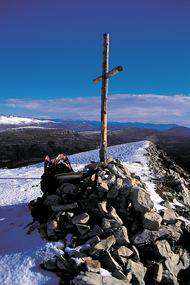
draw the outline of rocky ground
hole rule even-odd
[[[163,151],[157,149],[154,144],[149,144],[146,155],[152,170],[152,177],[155,181],[157,193],[163,199],[158,210],[145,183],[118,160],[109,160],[107,164],[99,163],[92,163],[86,166],[85,173],[81,179],[72,183],[63,183],[57,179],[44,175],[41,183],[43,196],[29,203],[34,222],[29,229],[29,233],[37,227],[42,238],[54,241],[59,241],[59,254],[43,262],[42,268],[55,272],[60,278],[61,284],[88,285],[153,284],[190,284],[190,247],[188,242],[190,237],[189,192],[189,175],[168,158]]]
[[[163,200],[161,204],[166,207],[174,208],[177,213],[190,220],[190,174],[183,169],[167,156],[167,154],[161,149],[157,148],[155,144],[151,143],[148,148],[146,155],[148,159],[148,163],[154,177],[153,179],[156,184],[157,188],[157,192]]]

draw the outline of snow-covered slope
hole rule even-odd
[[[42,271],[39,267],[40,262],[47,256],[52,255],[57,250],[54,243],[41,240],[40,235],[35,231],[31,235],[27,235],[25,227],[32,219],[27,204],[31,200],[41,195],[39,184],[41,176],[43,172],[43,163],[11,170],[4,169],[0,169],[0,237],[0,284],[9,285],[18,285],[23,284],[30,285],[52,284],[50,285],[58,284],[57,278],[53,274]],[[154,184],[150,179],[151,175],[146,154],[146,150],[151,144],[147,141],[125,144],[114,146],[109,148],[109,155],[122,161],[128,168],[132,172],[141,177],[141,179],[146,185],[156,208],[159,209],[162,207],[159,203],[163,200],[156,193]],[[70,156],[70,160],[75,170],[80,170],[91,161],[98,161],[98,150],[94,150],[87,152],[81,153]],[[34,179],[27,179],[29,178],[36,178]]]
[[[13,116],[5,116],[1,115],[0,118],[0,125],[16,125],[20,126],[33,125],[38,124],[36,125],[43,123],[48,123],[52,121],[47,120],[42,120],[30,118],[26,118]]]

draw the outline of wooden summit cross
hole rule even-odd
[[[110,34],[106,33],[103,36],[103,54],[102,71],[102,75],[92,81],[95,83],[99,83],[97,82],[102,81],[101,96],[101,135],[100,154],[100,161],[105,162],[107,161],[107,110],[108,90],[108,80],[114,75],[123,70],[123,66],[118,66],[113,69],[109,72],[109,35]]]

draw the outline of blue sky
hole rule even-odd
[[[110,69],[116,65],[123,65],[126,70],[110,80],[109,91],[110,97],[119,94],[116,105],[121,104],[121,108],[125,110],[122,117],[119,111],[113,116],[110,109],[110,120],[131,121],[129,120],[156,122],[163,119],[165,123],[177,121],[182,124],[190,126],[189,111],[183,109],[183,104],[179,104],[176,113],[176,117],[171,114],[174,102],[176,102],[176,95],[180,95],[180,101],[183,96],[186,103],[190,92],[190,19],[189,15],[190,9],[190,0],[99,0],[95,1],[85,0],[35,0],[31,1],[21,0],[7,0],[0,3],[0,113],[24,116],[32,116],[73,118],[73,102],[85,101],[89,104],[86,110],[78,103],[81,108],[76,114],[79,118],[94,119],[93,114],[97,113],[96,119],[99,119],[98,114],[92,102],[100,96],[100,84],[94,85],[91,80],[101,74],[102,33],[109,32],[111,40],[110,55]],[[146,111],[138,95],[161,95],[156,102],[157,106],[158,118],[156,119],[151,112],[153,97],[147,97]],[[161,109],[165,107],[165,95],[170,97],[166,99],[171,101],[171,113],[169,107],[167,116],[161,119]],[[139,107],[136,117],[132,116],[132,101],[134,107]],[[67,107],[67,111],[62,113],[58,107]],[[128,105],[129,96],[133,96],[130,104],[131,110]],[[47,108],[47,104],[53,105],[55,109]],[[139,116],[140,110],[148,116]],[[109,105],[113,108],[112,99]]]

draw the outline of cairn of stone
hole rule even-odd
[[[186,223],[178,219],[178,214],[171,208],[166,208],[158,213],[155,208],[145,184],[134,174],[129,172],[119,160],[110,160],[105,164],[100,162],[87,165],[83,177],[70,183],[60,182],[55,177],[46,175],[42,177],[41,187],[44,193],[42,197],[32,201],[29,204],[34,221],[33,228],[37,227],[43,239],[59,241],[59,254],[50,259],[43,262],[42,268],[55,272],[60,278],[61,284],[86,285],[121,285],[136,284],[140,285],[147,284],[186,284],[181,282],[189,276],[190,260],[189,251],[190,247],[188,241],[190,229]]]

